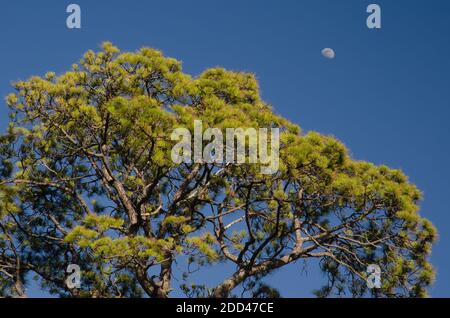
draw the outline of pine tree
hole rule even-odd
[[[317,260],[326,277],[325,285],[316,292],[320,297],[344,294],[354,296],[408,296],[423,297],[434,276],[428,257],[437,234],[433,225],[417,213],[422,194],[401,171],[352,159],[344,145],[334,138],[314,132],[304,134],[298,126],[279,116],[261,98],[254,74],[228,71],[221,68],[210,68],[196,78],[182,72],[181,63],[153,49],[145,48],[133,53],[122,53],[110,43],[105,43],[100,52],[89,51],[70,71],[58,76],[54,73],[15,83],[15,92],[7,97],[11,120],[7,131],[0,140],[0,294],[6,296],[22,296],[34,275],[43,289],[55,295],[78,297],[168,297],[175,288],[195,297],[231,297],[238,289],[248,291],[250,296],[279,295],[277,291],[263,282],[265,276],[299,260]],[[194,120],[201,120],[204,128],[264,127],[280,129],[280,169],[273,175],[262,174],[259,164],[182,163],[175,165],[171,159],[172,141],[169,134],[177,127],[192,129]],[[191,279],[191,267],[201,270],[220,262],[231,262],[236,270],[216,286],[208,282],[197,283]],[[369,264],[378,264],[383,272],[381,289],[367,289],[366,270]],[[81,271],[81,289],[69,289],[65,282],[68,264],[79,264]]]

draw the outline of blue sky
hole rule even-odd
[[[350,148],[353,157],[402,169],[423,192],[422,215],[432,220],[439,230],[440,238],[433,251],[432,261],[438,272],[437,280],[430,291],[433,296],[450,297],[450,215],[447,200],[450,196],[450,125],[450,0],[369,0],[294,0],[268,1],[208,0],[176,1],[108,0],[86,1],[16,0],[1,2],[0,7],[0,97],[11,91],[10,82],[51,71],[63,72],[87,50],[98,48],[102,41],[109,40],[124,50],[134,50],[143,46],[158,48],[167,55],[183,61],[186,72],[196,76],[206,68],[219,65],[234,70],[243,70],[255,73],[260,81],[263,98],[274,106],[277,113],[299,124],[303,130],[313,130],[336,136]],[[321,276],[310,266],[306,275],[300,263],[278,272],[268,280],[281,290],[283,296],[311,296],[311,291],[320,286]],[[382,30],[369,30],[366,26],[366,6],[375,2],[382,7]],[[82,11],[82,30],[66,29],[66,6],[71,3],[80,4]],[[6,104],[0,102],[0,128],[5,129],[8,121]],[[326,60],[319,52],[325,47],[332,47],[336,52],[335,60]],[[35,296],[44,295],[33,289],[30,294]],[[212,269],[208,275],[215,277],[216,270]]]

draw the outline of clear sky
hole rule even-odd
[[[111,41],[123,50],[134,50],[144,46],[158,48],[167,55],[182,60],[187,73],[197,75],[207,68],[219,65],[234,70],[246,70],[256,74],[260,82],[263,97],[281,115],[300,125],[304,131],[313,130],[336,136],[350,148],[353,157],[402,169],[425,194],[420,214],[432,220],[439,230],[440,238],[433,251],[432,261],[438,273],[436,282],[430,291],[432,296],[450,296],[450,184],[450,0],[269,0],[194,0],[190,1],[90,0],[55,1],[51,0],[9,0],[0,3],[0,94],[2,98],[11,91],[10,82],[51,71],[64,72],[88,49],[97,49],[102,41]],[[286,297],[310,296],[313,289],[321,286],[322,279],[310,265],[305,273],[300,263],[279,271],[269,279]],[[382,30],[369,30],[366,26],[366,6],[373,2],[382,7]],[[71,3],[80,4],[82,12],[82,30],[69,30],[66,26],[66,6]],[[5,129],[7,124],[7,108],[3,100],[0,104],[0,128]],[[320,53],[325,46],[336,50],[336,58],[328,61]],[[44,295],[33,288],[31,296]],[[220,269],[210,269],[211,278]]]

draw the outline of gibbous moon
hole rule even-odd
[[[335,57],[335,53],[333,49],[329,48],[324,48],[321,52],[324,57],[328,59],[334,59]]]

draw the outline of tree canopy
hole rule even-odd
[[[338,295],[387,297],[398,296],[423,297],[435,274],[427,258],[437,234],[433,225],[418,213],[421,193],[401,171],[352,159],[344,145],[333,137],[313,132],[303,133],[297,125],[278,115],[261,99],[257,80],[253,74],[212,68],[195,77],[183,73],[180,62],[150,48],[122,53],[110,43],[104,43],[100,52],[89,51],[70,71],[60,75],[51,72],[42,77],[35,76],[14,84],[15,92],[6,97],[10,112],[10,123],[0,142],[0,296],[24,296],[33,276],[46,292],[66,297],[169,297],[175,289],[195,297],[230,297],[239,292],[252,297],[277,296],[278,292],[264,283],[264,277],[282,267],[303,260],[318,265],[324,273],[324,286],[318,286],[316,294],[321,297]],[[209,127],[220,128],[259,127],[280,129],[279,170],[273,174],[262,174],[258,163],[227,164],[198,162],[175,164],[170,157],[175,142],[169,137],[177,126],[192,130],[194,120],[202,120],[204,129]],[[191,273],[220,263],[230,263],[231,270],[219,284],[193,281]],[[371,264],[379,265],[382,273],[381,289],[367,289],[367,267]],[[78,264],[81,269],[81,286],[72,290],[65,283],[69,264]]]

